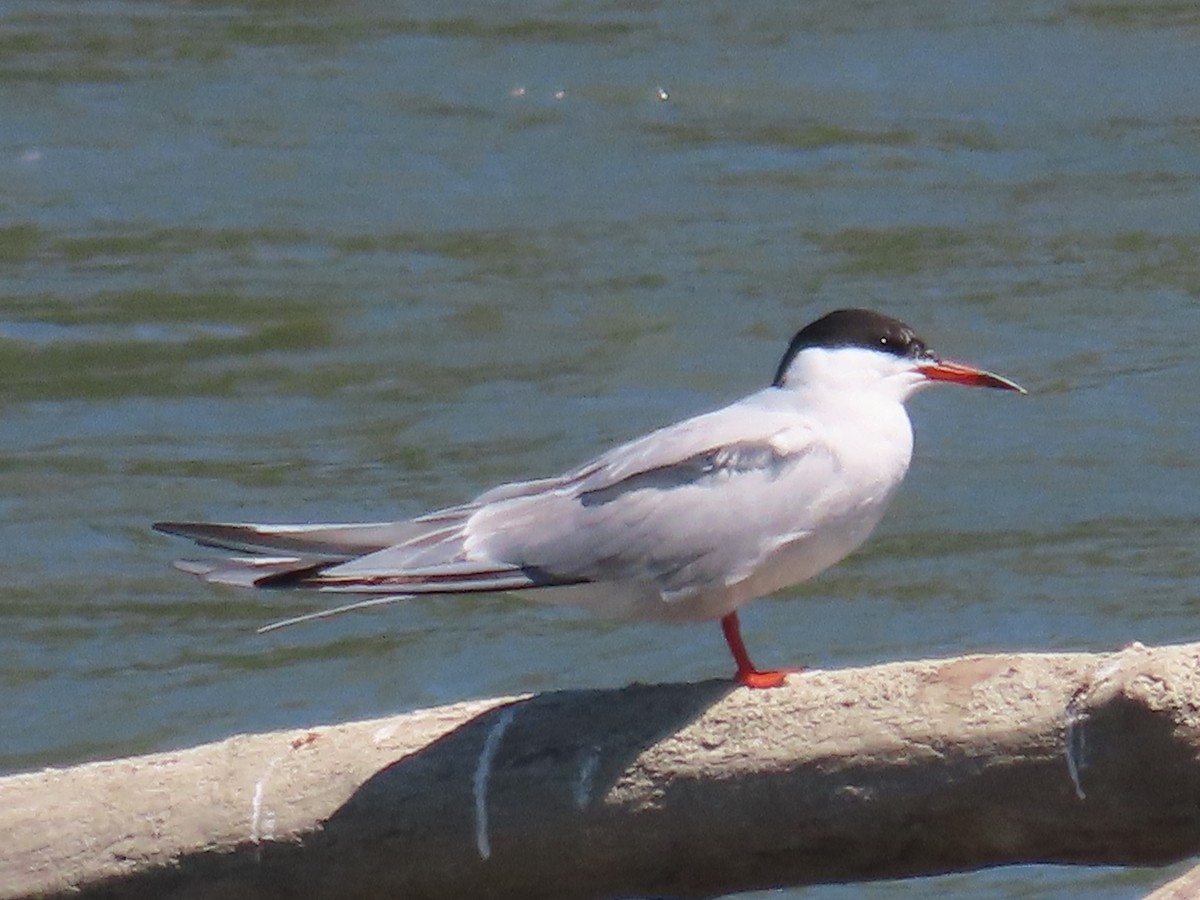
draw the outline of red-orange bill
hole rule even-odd
[[[1025,389],[1009,379],[963,364],[946,360],[938,360],[920,365],[920,370],[929,380],[945,382],[977,387],[984,387],[1016,391],[1023,394],[1027,393]]]

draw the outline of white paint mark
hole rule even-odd
[[[491,852],[488,832],[487,809],[487,794],[492,764],[498,751],[501,739],[515,716],[515,707],[509,706],[502,710],[495,724],[486,737],[473,779],[473,789],[476,813],[476,842],[481,859],[486,860],[490,858]]]
[[[263,827],[263,806],[266,784],[273,770],[282,760],[282,756],[276,756],[270,760],[266,769],[262,776],[255,784],[252,800],[250,831],[250,841],[257,846],[263,840],[271,840],[275,837],[273,831],[275,819],[273,815],[268,816],[265,829]]]
[[[1123,661],[1119,656],[1096,669],[1093,673],[1090,680],[1092,686],[1089,690],[1095,687],[1096,684],[1107,680],[1121,669],[1123,665]]]
[[[395,723],[390,723],[375,730],[372,735],[372,739],[375,744],[379,744],[392,738],[397,729]]]
[[[576,806],[581,810],[585,810],[590,800],[594,778],[600,759],[600,748],[593,746],[582,761],[573,789],[573,795]]]
[[[1085,735],[1082,727],[1086,717],[1072,713],[1068,719],[1066,731],[1064,752],[1069,776],[1073,784],[1077,798],[1081,800],[1087,799],[1081,784],[1080,770],[1084,764],[1084,755],[1086,750]]]
[[[1094,669],[1089,676],[1085,685],[1077,690],[1066,707],[1066,727],[1064,737],[1064,754],[1069,776],[1078,799],[1087,799],[1081,781],[1081,772],[1086,766],[1086,738],[1084,727],[1088,719],[1087,707],[1092,696],[1121,671],[1124,661],[1119,653],[1112,658]]]

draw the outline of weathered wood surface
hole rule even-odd
[[[759,887],[939,873],[1007,863],[1162,864],[1200,853],[1200,644],[1161,648],[1130,647],[1112,654],[1014,654],[900,663],[861,669],[801,672],[778,690],[752,691],[724,682],[630,687],[619,691],[567,692],[466,703],[368,722],[237,737],[198,748],[0,778],[0,897],[211,898],[602,898],[635,895],[699,897]]]

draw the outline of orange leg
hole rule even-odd
[[[788,673],[801,670],[797,669],[762,671],[756,669],[749,657],[740,634],[740,625],[736,612],[731,612],[720,620],[725,639],[734,658],[737,668],[734,679],[744,686],[752,688],[772,688],[782,686]]]

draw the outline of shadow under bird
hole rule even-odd
[[[535,600],[581,607],[601,616],[676,622],[719,619],[742,685],[778,687],[788,672],[756,670],[741,640],[737,610],[748,601],[812,578],[859,547],[876,526],[910,465],[914,435],[903,402],[934,382],[1025,392],[1011,380],[935,355],[905,323],[869,310],[833,311],[796,333],[769,386],[729,405],[662,428],[613,449],[557,477],[499,485],[468,502],[399,522],[295,525],[160,522],[155,529],[240,555],[176,563],[177,567],[212,583],[239,587],[304,589],[365,599],[267,625],[261,631],[432,594],[520,592]]]

